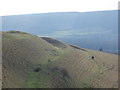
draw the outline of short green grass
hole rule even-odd
[[[47,88],[49,84],[48,85],[49,80],[48,77],[45,72],[41,71],[42,72],[30,72],[27,79],[25,83],[25,87],[28,88]]]
[[[55,72],[57,71],[53,71],[52,72],[51,67],[49,63],[45,65],[40,64],[42,65],[34,65],[30,67],[28,73],[27,72],[27,77],[24,84],[23,83],[24,86],[22,87],[27,88],[48,88],[52,87],[52,83],[59,84],[54,82],[57,82],[55,81],[53,81],[54,79],[51,81],[51,79],[49,79],[54,77],[56,79],[54,80],[62,81],[60,83],[65,84],[69,84],[66,86],[71,87],[73,87],[73,85],[70,79],[65,77],[66,78],[63,78],[63,74],[59,71]],[[42,70],[38,72],[34,72],[34,70],[33,72],[34,68],[38,68],[39,66]]]
[[[49,82],[49,76],[47,74],[48,70],[46,66],[42,65],[38,66],[39,65],[34,65],[30,67],[28,73],[27,72],[27,77],[25,81],[24,87],[27,88],[46,88],[50,87]],[[42,70],[38,72],[34,72],[35,67],[36,68],[39,68],[40,66],[41,69]]]

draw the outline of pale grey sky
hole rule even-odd
[[[97,11],[110,10],[114,10],[118,9],[118,1],[120,0],[0,0],[0,15],[12,15],[25,14],[36,13],[40,13],[57,12],[82,12]]]

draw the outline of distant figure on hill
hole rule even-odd
[[[94,59],[94,56],[92,56],[92,59]]]
[[[101,47],[100,50],[101,51],[103,51]]]

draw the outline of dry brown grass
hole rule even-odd
[[[73,87],[72,88],[76,87],[81,88],[87,88],[91,87],[102,88],[113,88],[118,87],[117,83],[118,79],[118,59],[117,55],[110,54],[91,50],[86,49],[82,50],[81,49],[77,49],[68,45],[66,45],[61,42],[56,41],[54,40],[54,45],[47,41],[46,41],[39,37],[33,35],[22,33],[5,33],[4,31],[3,36],[3,57],[3,87],[8,88],[19,88],[26,87],[30,88],[34,87],[38,88],[43,87],[62,88],[66,87],[67,88]],[[37,68],[41,68],[41,72],[35,72],[33,71]],[[94,56],[94,60],[90,57]],[[64,45],[67,48],[63,48]],[[49,39],[49,40],[53,40],[54,39]]]
[[[56,66],[64,68],[66,68],[70,76],[75,84],[76,87],[88,87],[103,88],[107,88],[114,87],[112,88],[118,87],[117,83],[116,83],[118,80],[118,59],[117,55],[110,54],[101,52],[99,52],[91,50],[83,51],[72,48],[69,48],[68,52],[63,56],[65,57],[55,62]],[[93,55],[95,58],[96,59],[92,60],[91,56],[92,58]]]

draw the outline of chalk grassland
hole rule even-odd
[[[113,54],[110,54],[102,52],[80,48],[72,45],[68,45],[56,40],[49,38],[43,37],[41,38],[34,35],[29,34],[22,32],[17,31],[14,31],[10,32],[4,32],[2,33],[3,39],[2,38],[3,45],[2,49],[3,51],[2,59],[3,57],[3,62],[2,67],[3,65],[2,73],[3,77],[3,88],[114,88],[118,87],[118,56]],[[90,58],[94,55],[94,59]]]

